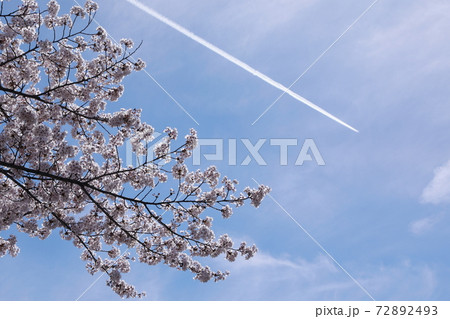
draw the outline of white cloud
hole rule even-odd
[[[349,293],[355,298],[357,297],[367,299],[364,294],[344,273],[340,271],[330,259],[320,254],[311,260],[301,258],[283,257],[275,257],[266,252],[259,252],[255,257],[247,261],[241,259],[232,264],[228,263],[221,267],[230,270],[231,274],[224,284],[218,299],[224,298],[228,299],[230,295],[236,300],[322,300],[339,298]]]
[[[442,216],[441,214],[437,214],[432,216],[417,220],[411,223],[409,228],[411,232],[417,235],[420,235],[425,233],[429,231],[440,221]]]
[[[343,272],[335,266],[333,262],[326,257],[319,254],[311,260],[288,257],[275,257],[265,252],[259,252],[254,258],[248,261],[240,260],[231,264],[223,264],[231,271],[231,275],[225,282],[221,284],[222,288],[211,295],[211,299],[242,300],[368,300],[368,296]],[[342,261],[350,273],[376,298],[381,297],[388,300],[417,300],[433,298],[438,285],[437,276],[437,269],[426,264],[417,264],[407,260],[387,265],[370,263],[362,264],[357,261]]]
[[[424,203],[438,204],[450,202],[450,160],[447,163],[439,167],[434,170],[434,177],[424,189],[421,195],[421,201]],[[410,222],[409,229],[414,235],[420,235],[429,232],[442,218],[443,214],[436,214],[420,219]]]
[[[318,273],[333,273],[338,271],[337,269],[330,259],[322,255],[317,256],[313,261],[309,261],[302,259],[291,260],[288,258],[276,258],[266,253],[258,253],[255,257],[247,261],[242,261],[235,264],[232,264],[237,271],[242,271],[247,268],[258,269],[256,268],[275,269],[289,271],[295,271],[301,276],[310,280],[314,279]]]
[[[430,183],[426,186],[422,193],[422,201],[426,203],[438,204],[442,203],[446,203],[450,202],[450,160],[444,165],[434,170],[434,176]]]

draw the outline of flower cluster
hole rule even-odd
[[[134,70],[140,71],[146,66],[142,60],[132,61],[134,43],[126,38],[118,44],[111,40],[103,28],[92,29],[91,25],[98,5],[89,0],[82,6],[73,6],[68,14],[60,14],[60,6],[56,0],[50,0],[45,8],[40,8],[35,0],[22,0],[22,5],[8,13],[0,12],[0,195],[0,231],[6,231],[13,226],[30,236],[46,239],[54,230],[82,250],[81,256],[89,273],[104,272],[108,274],[107,284],[121,297],[141,297],[134,287],[123,280],[123,274],[130,272],[130,262],[137,261],[151,265],[162,263],[179,270],[192,272],[195,279],[202,282],[224,280],[229,273],[225,271],[215,270],[199,262],[200,257],[223,257],[231,262],[240,256],[246,259],[251,258],[257,250],[255,246],[242,243],[235,245],[227,234],[216,235],[213,230],[213,219],[217,216],[227,219],[232,216],[234,207],[239,207],[248,201],[257,208],[269,191],[269,187],[247,188],[241,193],[236,190],[237,181],[222,177],[214,166],[191,172],[185,162],[197,144],[197,132],[193,129],[178,143],[178,130],[168,127],[163,131],[166,135],[155,149],[156,158],[146,158],[135,166],[124,167],[119,153],[126,140],[131,141],[133,151],[139,155],[147,154],[147,143],[153,139],[154,131],[152,126],[141,121],[141,109],[123,109],[114,113],[106,113],[107,102],[119,100],[124,90],[122,80]],[[0,257],[9,254],[15,257],[19,251],[16,238],[11,236],[7,239],[0,238]]]

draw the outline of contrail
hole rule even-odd
[[[342,125],[356,132],[359,132],[354,128],[305,98],[292,91],[288,88],[253,68],[247,64],[231,55],[219,48],[176,23],[147,6],[136,0],[126,0],[126,1],[179,32],[221,56],[231,62],[257,77],[276,88],[288,94],[297,100],[305,104],[311,108],[319,112]]]

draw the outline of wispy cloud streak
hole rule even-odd
[[[292,97],[340,124],[358,133],[356,129],[323,109],[312,102],[292,91],[280,83],[263,74],[242,61],[231,55],[183,27],[157,12],[151,8],[136,0],[126,0],[126,1],[175,30],[183,34],[194,41],[200,44],[238,66],[257,77],[276,88],[284,92]]]

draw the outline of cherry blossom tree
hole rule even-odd
[[[181,142],[177,142],[178,133],[175,128],[166,128],[164,138],[154,149],[154,156],[148,156],[148,143],[155,136],[153,127],[141,121],[141,109],[125,109],[112,113],[106,111],[108,101],[118,101],[125,89],[121,83],[126,76],[145,67],[143,60],[131,58],[136,50],[132,41],[125,38],[116,44],[102,27],[94,28],[93,20],[99,5],[89,0],[82,6],[73,6],[68,14],[61,14],[59,2],[52,0],[43,8],[35,0],[22,0],[18,6],[10,2],[1,2],[0,27],[0,235],[12,227],[31,236],[44,240],[54,231],[58,231],[61,238],[69,241],[82,250],[81,257],[90,275],[101,271],[108,275],[107,283],[121,298],[142,297],[131,284],[124,281],[122,275],[130,271],[130,261],[137,261],[151,265],[163,263],[170,267],[194,273],[194,278],[202,282],[224,280],[229,273],[225,271],[215,270],[199,262],[202,258],[221,256],[232,262],[240,255],[247,259],[252,257],[258,249],[243,242],[236,245],[227,234],[215,235],[212,226],[214,217],[229,218],[235,208],[247,202],[257,208],[270,189],[262,185],[254,189],[247,187],[241,192],[236,191],[237,181],[222,177],[214,166],[201,170],[190,171],[185,162],[191,155],[197,140],[196,131],[192,129]],[[146,159],[134,166],[124,166],[121,157],[121,150],[127,140],[131,141],[133,153]],[[0,237],[0,256],[19,254],[16,236]]]

